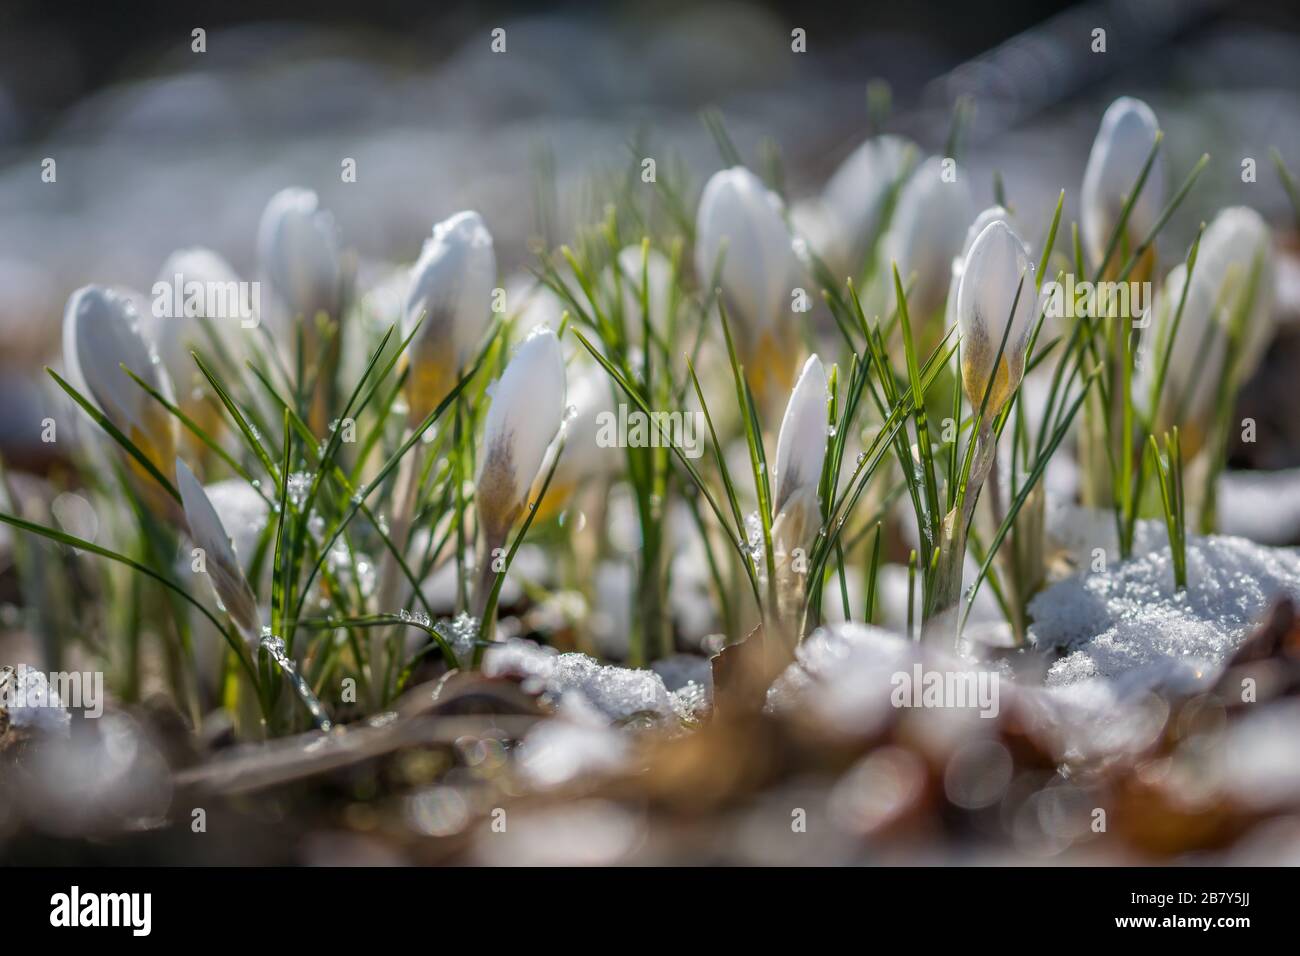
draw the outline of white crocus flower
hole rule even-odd
[[[738,166],[715,173],[707,183],[698,206],[695,257],[695,267],[700,283],[708,287],[721,260],[718,280],[751,386],[763,405],[765,398],[784,393],[793,380],[795,355],[792,286],[801,270],[784,217],[782,200],[747,169]]]
[[[1162,427],[1179,426],[1184,450],[1190,458],[1203,445],[1222,375],[1232,374],[1238,386],[1254,371],[1273,333],[1274,258],[1269,228],[1257,212],[1247,207],[1233,207],[1222,210],[1204,231],[1182,316],[1172,342],[1167,373],[1160,401]],[[1148,389],[1169,336],[1186,280],[1186,264],[1180,264],[1168,276],[1160,302],[1160,327],[1155,337],[1156,353],[1148,355],[1141,368]],[[1240,342],[1233,347],[1233,368],[1224,368],[1236,322],[1240,322]],[[1258,261],[1259,272],[1252,289],[1252,277]]]
[[[792,219],[796,224],[796,230],[808,240],[814,250],[838,278],[858,277],[863,270],[870,245],[881,225],[882,215],[890,192],[906,171],[915,148],[907,139],[893,135],[881,135],[866,140],[843,161],[827,182],[820,197],[801,205],[797,216],[792,208]]]
[[[984,419],[987,423],[999,412],[1018,386],[1023,376],[1029,337],[1038,311],[1034,272],[1023,243],[1005,221],[993,220],[979,234],[966,257],[959,287],[957,318],[960,335],[962,383],[968,399],[976,409],[980,407],[987,389],[990,393]],[[997,355],[1005,332],[1006,342],[1000,362]]]
[[[940,157],[931,157],[918,167],[901,189],[889,228],[882,240],[882,252],[886,278],[891,263],[896,264],[905,288],[912,281],[907,303],[909,312],[915,321],[921,321],[935,314],[943,303],[949,282],[953,259],[961,250],[962,237],[971,220],[973,204],[963,171],[957,168],[947,169]],[[894,307],[892,285],[890,281],[889,310]]]
[[[431,239],[426,240],[420,256],[412,269],[403,315],[402,335],[408,335],[417,322],[421,324],[409,350],[411,369],[405,388],[412,422],[422,421],[453,388],[463,370],[470,364],[490,322],[497,267],[492,236],[477,211],[462,211],[435,225]]]
[[[332,214],[320,208],[317,193],[307,189],[292,187],[278,192],[269,202],[260,220],[257,243],[259,261],[277,299],[291,321],[305,321],[309,329],[320,312],[337,319],[342,296],[343,274],[337,229]]]
[[[244,575],[232,541],[205,491],[183,460],[177,458],[174,463],[178,490],[181,496],[192,542],[201,551],[202,565],[219,605],[227,612],[246,641],[254,643],[260,640],[261,628],[255,599]]]
[[[1093,267],[1100,266],[1107,245],[1155,141],[1159,128],[1155,114],[1144,101],[1122,96],[1113,102],[1105,112],[1087,162],[1081,193],[1081,216],[1085,242]],[[1140,243],[1154,226],[1165,198],[1165,179],[1162,165],[1157,157],[1133,206],[1126,227],[1129,249]],[[1114,254],[1107,268],[1119,268],[1121,255]]]
[[[489,550],[501,546],[509,530],[527,506],[529,493],[551,443],[562,423],[565,407],[565,371],[559,341],[550,328],[539,328],[521,345],[493,389],[484,429],[476,489],[476,506]]]
[[[826,373],[820,358],[814,354],[807,359],[787,404],[777,443],[772,535],[775,549],[778,553],[777,580],[783,614],[790,609],[803,587],[802,573],[808,565],[799,562],[800,552],[804,558],[820,524],[821,506],[818,493],[828,442],[828,411],[829,391]]]
[[[403,338],[418,326],[407,352],[409,371],[404,389],[408,405],[408,420],[413,428],[425,420],[452,391],[471,361],[490,324],[497,267],[492,236],[477,211],[461,211],[436,224],[411,270],[402,315]],[[401,463],[395,488],[391,539],[398,550],[405,550],[419,491],[416,456],[406,456]],[[380,606],[390,606],[403,586],[392,552],[385,557],[380,590]]]
[[[313,432],[324,435],[333,405],[332,393],[341,349],[342,334],[322,335],[322,323],[341,323],[347,282],[333,215],[320,208],[316,193],[302,188],[286,188],[272,197],[261,218],[258,235],[258,258],[280,310],[279,336],[283,344],[296,343],[295,327],[302,329],[304,379],[315,382],[308,419]]]
[[[949,289],[945,307],[945,329],[955,326],[958,320],[957,305],[959,288],[966,260],[976,239],[991,222],[1002,221],[1010,225],[1010,217],[1008,211],[1000,205],[994,205],[981,212],[967,230],[961,253],[953,259]]]
[[[212,403],[204,399],[205,381],[190,353],[193,349],[202,352],[209,348],[210,340],[200,323],[208,321],[210,331],[232,355],[240,356],[242,336],[256,333],[242,326],[243,321],[255,321],[258,315],[245,316],[244,309],[257,304],[244,296],[238,275],[223,257],[208,248],[196,247],[176,251],[163,263],[156,285],[155,306],[145,319],[146,330],[171,378],[182,410],[210,429],[221,422]],[[200,287],[205,290],[201,297],[184,299],[182,314],[174,314],[171,290],[174,284],[183,289]],[[206,290],[219,297],[219,304],[213,309]],[[166,304],[158,300],[163,294],[169,298]]]
[[[74,292],[66,307],[63,325],[63,357],[73,384],[84,388],[105,416],[122,432],[165,477],[171,478],[178,437],[177,423],[171,414],[123,371],[124,366],[170,401],[174,400],[169,376],[140,330],[139,314],[130,296],[98,286],[86,286]],[[133,457],[125,458],[138,490],[153,507],[171,519],[179,515],[174,500]]]

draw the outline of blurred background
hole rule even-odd
[[[495,235],[503,274],[530,265],[529,238],[539,235],[538,170],[554,169],[545,221],[551,239],[566,239],[574,222],[591,218],[590,177],[647,156],[682,162],[696,191],[721,160],[698,114],[718,106],[743,156],[755,162],[769,140],[782,153],[790,199],[811,194],[872,128],[866,88],[874,78],[888,82],[894,107],[885,127],[911,136],[928,152],[943,148],[956,98],[969,93],[978,105],[962,153],[981,205],[992,201],[994,171],[1030,231],[1047,222],[1058,189],[1066,188],[1066,218],[1077,216],[1077,186],[1103,108],[1119,93],[1147,98],[1166,129],[1171,182],[1178,182],[1203,151],[1215,158],[1163,241],[1180,257],[1196,224],[1224,204],[1246,203],[1280,227],[1292,218],[1267,150],[1273,145],[1300,168],[1300,9],[1294,4],[1176,0],[1069,4],[1022,0],[994,4],[872,3],[841,5],[662,2],[538,5],[522,3],[291,2],[86,5],[72,20],[57,4],[10,0],[0,14],[0,448],[12,462],[39,453],[40,366],[57,353],[62,308],[71,290],[92,281],[148,289],[169,252],[184,245],[209,245],[251,277],[256,223],[267,198],[287,184],[311,186],[334,213],[365,281],[415,257],[433,223],[462,207],[479,209]],[[794,28],[806,30],[807,53],[790,51]],[[1256,160],[1257,182],[1242,183],[1241,161]],[[1093,29],[1106,30],[1106,53],[1091,52]],[[356,160],[356,183],[342,182],[341,163]],[[56,182],[42,181],[44,159],[55,159]],[[505,30],[506,52],[490,49],[496,28]],[[205,53],[193,51],[195,29],[204,30]]]

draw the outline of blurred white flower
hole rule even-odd
[[[343,273],[337,229],[332,214],[320,208],[316,192],[307,189],[292,187],[280,191],[271,198],[261,217],[257,240],[258,258],[264,273],[289,322],[305,322],[307,329],[311,329],[316,316],[321,313],[337,319],[341,304],[343,289]],[[288,332],[287,326],[279,330],[282,335]]]
[[[207,321],[211,332],[238,362],[241,358],[243,336],[256,333],[240,326],[242,319],[235,308],[242,293],[239,277],[225,259],[209,248],[195,247],[175,251],[166,261],[159,272],[158,287],[179,283],[181,289],[191,283],[200,283],[206,288],[226,289],[226,301],[232,305],[227,314],[206,314],[203,308],[174,314],[153,309],[144,316],[145,329],[170,377],[177,392],[177,402],[185,413],[209,428],[220,421],[214,405],[203,397],[204,379],[190,353],[192,349],[204,352],[209,349],[209,338],[200,323]]]
[[[72,385],[82,386],[103,413],[165,477],[171,478],[177,443],[177,424],[172,415],[123,371],[123,365],[165,397],[173,401],[170,379],[155,353],[141,332],[138,311],[130,295],[97,286],[87,286],[75,291],[66,307],[63,325],[63,354]],[[161,513],[173,518],[179,513],[174,501],[133,457],[125,458],[139,492]]]
[[[425,241],[420,257],[412,268],[403,315],[403,337],[420,321],[420,327],[408,350],[411,371],[405,387],[412,422],[421,422],[454,387],[462,371],[469,365],[491,319],[493,291],[497,269],[492,237],[478,212],[462,211],[435,225],[431,238]]]
[[[880,227],[882,215],[890,191],[904,174],[916,147],[904,138],[893,135],[881,135],[866,140],[845,159],[831,176],[819,197],[794,205],[791,216],[796,232],[808,241],[812,248],[838,278],[858,277],[863,271],[871,243]]]
[[[1020,239],[1004,221],[996,220],[987,225],[976,239],[966,257],[958,294],[958,319],[963,387],[970,402],[978,410],[992,379],[984,421],[990,421],[1000,410],[1018,386],[1023,375],[1029,336],[1038,313],[1033,266]],[[1000,362],[993,367],[1005,332],[1006,342]]]
[[[958,167],[947,167],[940,157],[930,157],[915,170],[901,189],[889,227],[882,241],[884,276],[888,279],[890,263],[895,263],[905,288],[911,278],[913,283],[908,298],[908,309],[914,320],[923,320],[933,315],[943,303],[954,258],[961,250],[962,237],[971,220],[973,205],[964,172]],[[894,307],[891,283],[888,309]]]
[[[176,458],[175,465],[177,482],[193,544],[202,551],[203,566],[218,603],[236,624],[245,640],[254,643],[260,640],[260,622],[255,599],[244,575],[232,541],[202,486],[182,459]]]
[[[1122,97],[1113,102],[1106,111],[1091,150],[1083,179],[1081,197],[1081,217],[1085,243],[1093,266],[1099,266],[1124,206],[1137,181],[1159,131],[1157,119],[1147,103],[1134,98]],[[1130,248],[1139,244],[1155,224],[1165,198],[1165,179],[1163,166],[1157,157],[1140,194],[1135,201],[1126,226]],[[1121,265],[1116,254],[1109,265],[1117,267]]]
[[[530,489],[546,455],[547,449],[562,424],[565,408],[565,371],[559,342],[553,331],[544,327],[535,330],[514,355],[492,391],[482,441],[476,495],[478,513],[489,546],[498,546],[525,508]]]
[[[790,308],[789,281],[797,267],[789,231],[782,216],[782,201],[747,169],[738,166],[715,173],[706,184],[698,207],[695,264],[701,283],[708,284],[721,257],[723,261],[718,281],[737,322],[755,331],[767,328]]]
[[[707,288],[721,260],[718,280],[751,386],[761,405],[790,387],[797,359],[793,338],[793,285],[802,273],[783,214],[783,202],[750,171],[738,166],[715,173],[707,183],[700,200],[696,224],[695,268],[700,283]]]
[[[1218,212],[1202,236],[1184,310],[1172,342],[1166,378],[1160,399],[1162,426],[1179,425],[1185,453],[1192,455],[1202,444],[1224,369],[1235,322],[1242,322],[1232,371],[1238,386],[1254,371],[1273,333],[1274,257],[1269,227],[1258,213],[1247,207],[1230,207]],[[1155,337],[1155,351],[1142,365],[1143,394],[1149,389],[1162,352],[1169,337],[1186,280],[1186,265],[1181,263],[1170,272],[1160,299],[1159,324]],[[1252,290],[1251,281],[1257,260],[1259,264],[1258,278]]]
[[[303,188],[287,188],[276,194],[267,205],[260,222],[258,236],[258,259],[280,309],[276,329],[282,344],[296,343],[298,328],[302,333],[303,380],[314,382],[307,419],[314,434],[324,434],[332,411],[334,390],[344,334],[340,329],[351,272],[345,269],[340,250],[338,232],[332,215],[319,207],[317,194]],[[291,367],[297,361],[295,348],[291,348]],[[339,334],[328,334],[331,327]],[[276,309],[267,309],[274,316]]]

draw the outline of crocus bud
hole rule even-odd
[[[321,313],[337,319],[341,304],[343,276],[337,230],[331,214],[320,208],[316,192],[301,188],[286,188],[271,198],[261,218],[257,241],[259,261],[277,299],[291,321],[304,321],[311,329],[316,316]]]
[[[782,201],[751,172],[740,166],[715,173],[706,185],[698,207],[695,255],[695,267],[700,283],[708,285],[721,258],[719,281],[751,384],[759,399],[786,390],[793,379],[795,352],[793,341],[792,283],[800,271],[791,236],[784,220]]]
[[[828,441],[828,409],[829,393],[825,369],[815,353],[807,359],[786,407],[777,443],[772,535],[778,553],[777,580],[783,615],[803,590],[802,572],[807,568],[798,562],[798,551],[806,552],[820,524],[821,512],[818,493]]]
[[[960,252],[962,237],[971,220],[972,203],[965,177],[949,160],[932,157],[919,166],[901,189],[888,231],[881,242],[886,276],[890,262],[896,264],[904,285],[913,280],[907,302],[909,313],[918,320],[933,316],[943,303],[949,282],[953,258]]]
[[[957,304],[959,287],[966,260],[975,241],[986,226],[995,221],[1002,221],[1010,225],[1009,212],[999,204],[987,208],[981,212],[967,230],[961,253],[953,259],[949,291],[945,306],[945,329],[950,328],[957,323]]]
[[[337,328],[342,318],[346,282],[334,218],[320,207],[314,191],[291,187],[274,195],[263,214],[258,233],[259,260],[285,320],[278,329],[282,343],[297,342],[293,329],[301,326],[304,379],[315,383],[307,417],[309,426],[317,435],[323,435],[332,414],[335,380],[341,352],[342,334],[321,335],[322,319]]]
[[[83,384],[104,415],[139,448],[160,473],[170,478],[177,447],[177,423],[170,413],[124,372],[123,365],[165,397],[174,400],[170,380],[152,348],[140,331],[138,311],[128,295],[98,286],[87,286],[75,291],[66,307],[63,326],[64,361],[74,384]],[[178,511],[174,501],[134,457],[125,459],[141,495],[159,512],[173,518]]]
[[[1083,179],[1081,197],[1081,217],[1085,243],[1093,266],[1099,267],[1112,233],[1135,186],[1159,131],[1155,115],[1145,102],[1129,97],[1121,97],[1113,102],[1106,111],[1091,150]],[[1139,244],[1154,226],[1165,198],[1165,181],[1163,167],[1156,159],[1125,225],[1130,249]],[[1119,268],[1120,254],[1112,255],[1111,267]]]
[[[881,217],[890,191],[905,172],[915,148],[907,139],[892,135],[883,135],[867,139],[843,161],[827,182],[819,201],[826,218],[822,222],[819,236],[807,236],[814,249],[839,278],[858,277],[866,265],[865,261],[872,242],[881,225]]]
[[[537,328],[519,348],[493,389],[484,429],[475,503],[488,547],[499,546],[527,504],[529,492],[551,442],[562,424],[565,406],[565,372],[559,341],[550,328]]]
[[[988,388],[989,396],[985,412],[985,422],[998,413],[1018,386],[1023,376],[1028,340],[1037,312],[1034,270],[1021,240],[1004,221],[994,220],[979,234],[966,257],[958,293],[958,324],[960,335],[962,382],[967,398],[977,410]],[[1006,341],[1000,361],[994,366],[1005,332]]]
[[[1179,425],[1184,454],[1190,457],[1202,446],[1222,375],[1232,373],[1239,386],[1255,369],[1273,333],[1274,259],[1269,228],[1257,212],[1247,207],[1233,207],[1222,210],[1203,232],[1181,319],[1173,338],[1165,381],[1160,400],[1162,426]],[[1157,352],[1142,363],[1144,381],[1150,382],[1170,333],[1186,280],[1186,265],[1180,264],[1169,274],[1159,302],[1160,326],[1155,337]],[[1232,369],[1224,369],[1235,322],[1242,322]],[[1258,260],[1260,271],[1252,289],[1252,274]]]
[[[219,606],[229,614],[245,640],[254,643],[260,640],[261,627],[255,599],[243,573],[231,538],[224,527],[206,492],[183,460],[176,458],[175,463],[178,490],[181,496],[192,542],[200,553],[194,557],[195,565],[205,571]]]
[[[492,293],[496,279],[496,262],[492,237],[478,213],[464,210],[437,224],[412,269],[403,315],[403,335],[408,334],[418,321],[421,325],[408,351],[411,370],[405,385],[412,422],[422,421],[453,388],[485,334],[492,312]]]
[[[827,377],[821,360],[814,353],[806,361],[786,407],[777,442],[775,486],[773,500],[774,515],[779,515],[798,490],[812,487],[814,494],[820,482],[828,439],[827,405],[829,400]]]
[[[221,422],[213,403],[204,399],[205,381],[190,353],[194,350],[207,352],[211,340],[200,324],[207,321],[211,333],[233,355],[240,355],[239,344],[259,319],[260,303],[253,296],[245,294],[238,276],[225,259],[210,249],[196,247],[176,251],[164,262],[154,287],[153,309],[145,319],[146,331],[171,379],[177,393],[177,401],[182,410],[210,431]]]

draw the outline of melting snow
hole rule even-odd
[[[521,680],[526,691],[551,694],[561,700],[568,694],[579,691],[593,707],[610,721],[621,722],[637,717],[648,717],[656,721],[675,719],[673,703],[661,677],[652,671],[631,669],[601,664],[582,653],[558,653],[553,650],[522,639],[512,639],[485,651],[482,670],[486,676],[514,677]]]
[[[4,692],[0,697],[0,706],[6,707],[11,726],[46,733],[68,734],[71,719],[56,691],[50,687],[46,675],[37,669],[22,665],[9,674],[7,682],[0,680]]]
[[[1062,648],[1067,654],[1051,666],[1046,685],[1061,688],[1096,676],[1149,687],[1186,686],[1215,671],[1239,644],[1250,627],[1276,597],[1285,593],[1300,601],[1300,552],[1265,547],[1241,538],[1216,536],[1190,539],[1187,548],[1188,588],[1180,593],[1174,590],[1169,550],[1167,546],[1113,567],[1108,573],[1075,575],[1041,592],[1031,603],[1031,639],[1044,649]]]
[[[610,727],[604,715],[593,707],[579,691],[572,691],[562,698],[553,717],[540,723],[527,733],[520,745],[517,757],[518,772],[527,784],[538,789],[559,787],[579,779],[616,773],[627,765],[631,748],[628,736]]]

